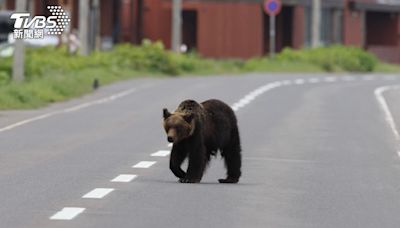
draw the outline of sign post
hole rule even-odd
[[[274,58],[275,57],[276,47],[276,36],[275,19],[275,15],[271,16],[270,17],[270,29],[269,33],[270,39],[270,50],[269,55],[270,53],[270,58]]]
[[[269,52],[270,58],[274,58],[276,50],[276,27],[275,29],[276,21],[275,23],[276,16],[280,13],[282,5],[280,0],[265,0],[263,4],[263,8],[266,14],[268,14],[270,19],[269,22],[269,37],[270,45]]]

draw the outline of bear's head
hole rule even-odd
[[[179,104],[179,105],[176,111],[174,112],[191,113],[200,113],[202,110],[202,106],[198,103],[196,101],[192,100],[188,99],[190,100],[185,100]]]
[[[192,113],[186,113],[178,112],[170,113],[166,108],[164,109],[163,110],[163,122],[164,128],[167,134],[167,138],[168,142],[175,143],[179,142],[189,137],[193,134],[195,127],[194,114]]]

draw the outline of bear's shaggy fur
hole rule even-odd
[[[178,177],[182,183],[199,183],[212,154],[215,155],[219,149],[224,160],[227,171],[227,177],[224,179],[219,179],[219,183],[237,183],[241,175],[241,149],[240,140],[236,117],[233,110],[226,104],[218,100],[212,99],[203,102],[200,104],[193,100],[184,100],[178,107],[175,112],[171,113],[166,109],[163,110],[164,128],[167,134],[168,141],[173,143],[170,159],[170,168],[174,175]],[[182,163],[188,156],[188,168],[186,173],[181,168]]]

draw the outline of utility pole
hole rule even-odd
[[[173,0],[172,11],[172,28],[171,45],[171,49],[179,54],[180,50],[181,41],[182,19],[182,0]]]
[[[312,48],[315,48],[320,46],[320,41],[321,21],[321,0],[312,0],[312,31],[311,44]]]
[[[89,42],[89,24],[88,26],[89,20],[89,0],[80,0],[79,3],[79,30],[80,50],[80,54],[85,56],[89,55],[90,51]]]
[[[13,61],[12,79],[15,81],[23,81],[25,77],[24,76],[24,66],[25,50],[24,43],[23,39],[15,39],[15,47]],[[27,0],[17,0],[16,3],[16,12],[25,12],[27,9]]]
[[[101,46],[101,32],[100,34],[101,28],[101,17],[100,4],[100,0],[93,0],[92,3],[94,11],[95,16],[94,17],[94,22],[92,23],[92,27],[93,25],[95,32],[94,33],[95,38],[94,42],[94,46],[96,50],[100,50]]]
[[[5,8],[5,0],[0,0],[0,10],[4,10]]]

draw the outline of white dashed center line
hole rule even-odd
[[[164,157],[169,155],[170,153],[170,151],[168,150],[160,150],[156,152],[151,154],[151,156],[156,157]]]
[[[110,181],[113,182],[130,182],[137,177],[137,175],[127,174],[121,174],[119,175]]]
[[[131,167],[134,168],[148,168],[155,164],[157,162],[155,161],[142,161],[138,163]]]
[[[368,81],[374,80],[376,78],[374,76],[370,75],[369,76],[365,76],[364,75],[363,80]]]
[[[95,188],[95,189],[91,191],[83,196],[81,197],[83,198],[100,199],[104,197],[114,190],[113,188]]]
[[[291,84],[291,81],[289,80],[285,80],[281,82],[283,83],[282,84],[286,86]]]
[[[65,207],[60,211],[59,211],[49,218],[52,220],[71,220],[81,213],[85,210],[85,208],[75,207]]]
[[[300,84],[304,84],[305,83],[304,79],[296,79],[294,82],[294,83],[299,85]]]
[[[237,111],[248,104],[258,96],[268,91],[281,86],[283,85],[281,82],[277,81],[275,81],[277,82],[269,83],[254,90],[249,93],[244,97],[237,102],[232,105],[231,108],[235,111]]]
[[[342,80],[347,81],[354,81],[357,80],[353,77],[349,76],[344,76],[342,79]]]
[[[396,80],[396,77],[392,75],[386,75],[388,76],[384,76],[384,80],[390,81],[395,80]]]
[[[320,81],[320,79],[318,78],[311,78],[307,81],[310,83],[319,83]]]
[[[323,80],[325,80],[325,82],[336,82],[337,80],[337,78],[335,77],[327,77]]]

